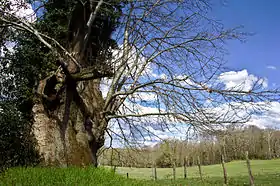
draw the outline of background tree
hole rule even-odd
[[[40,7],[44,14],[32,23],[25,17],[20,17],[15,11],[11,11],[3,2],[0,7],[0,18],[1,28],[11,28],[16,33],[14,38],[15,46],[12,53],[5,54],[4,60],[8,65],[3,70],[15,76],[11,79],[15,83],[12,90],[8,96],[21,103],[19,110],[34,118],[33,129],[41,151],[46,162],[62,164],[92,164],[97,166],[97,153],[104,144],[106,131],[112,138],[120,137],[129,143],[131,139],[139,139],[144,133],[154,135],[147,125],[164,128],[179,123],[194,127],[198,130],[214,130],[219,125],[247,121],[250,115],[262,106],[264,101],[273,101],[278,100],[278,90],[263,90],[263,79],[257,79],[249,89],[243,85],[228,88],[217,78],[223,71],[224,42],[233,39],[242,39],[245,35],[237,28],[227,29],[220,23],[208,17],[211,8],[209,2],[202,0],[169,1],[165,0],[149,1],[122,1],[118,0],[80,1],[56,1],[42,1]],[[120,133],[116,133],[111,129],[111,125],[118,125]],[[17,0],[14,4],[25,5],[24,2]],[[130,137],[124,132],[124,128],[130,130]]]
[[[116,150],[118,154],[119,159],[113,163],[117,166],[125,166],[146,167],[152,167],[154,161],[155,159],[158,167],[173,167],[173,159],[175,156],[176,166],[178,167],[183,166],[183,158],[187,156],[189,162],[188,166],[193,166],[197,165],[196,159],[199,155],[202,165],[219,164],[221,163],[221,154],[227,154],[227,162],[235,160],[244,160],[244,153],[249,150],[251,159],[270,159],[279,157],[279,146],[273,145],[273,141],[279,141],[279,129],[269,128],[271,129],[261,129],[254,126],[249,126],[242,128],[237,128],[232,126],[222,132],[206,134],[205,133],[195,140],[191,141],[181,140],[165,140],[152,147],[135,149],[131,148],[121,149],[123,148],[105,150],[102,155],[102,165],[110,165],[107,160],[110,160],[110,152]],[[272,144],[271,147],[271,157],[268,155],[269,151],[267,139],[267,130],[270,132]],[[244,145],[240,145],[241,142]],[[224,150],[223,147],[227,147]]]
[[[0,143],[0,172],[12,166],[23,166],[30,165],[28,166],[36,165],[40,162],[40,158],[38,153],[34,145],[36,143],[32,135],[30,135],[31,131],[31,125],[30,121],[26,120],[18,110],[14,107],[14,103],[7,101],[2,101],[0,104],[1,109],[0,110]]]

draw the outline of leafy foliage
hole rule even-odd
[[[0,170],[13,166],[17,166],[32,165],[39,163],[39,155],[34,147],[34,141],[31,135],[31,128],[30,121],[26,120],[21,114],[15,107],[14,103],[8,102],[1,102],[0,107],[2,110],[0,114]]]
[[[0,89],[2,93],[6,99],[11,98],[16,99],[19,104],[21,111],[26,113],[31,111],[34,95],[34,91],[39,81],[57,69],[56,63],[56,59],[52,52],[36,38],[34,38],[31,34],[18,31],[11,40],[15,42],[15,45],[12,52],[7,51],[4,58],[1,59],[2,69],[0,68],[1,74],[8,74],[13,75],[13,78],[5,79],[3,81],[3,85],[10,85],[7,90],[7,86],[1,86]],[[80,5],[77,1],[71,0],[65,1],[49,1],[44,3],[44,14],[33,23],[35,27],[39,32],[47,34],[60,43],[63,47],[67,48],[69,44],[69,38],[71,33],[69,31],[69,21],[75,7]],[[120,1],[112,1],[111,3],[113,7],[115,7],[116,12],[107,12],[107,24],[112,24],[107,26],[102,17],[95,22],[95,28],[92,37],[94,37],[93,43],[101,46],[100,41],[106,41],[113,45],[115,44],[113,40],[107,40],[117,25],[121,7],[120,5]],[[109,47],[100,46],[101,51]],[[103,27],[104,28],[96,29],[99,27]],[[35,1],[30,1],[28,2],[32,3]]]
[[[0,93],[0,98],[3,102],[3,106],[4,112],[1,116],[1,126],[3,131],[8,131],[7,137],[5,132],[3,132],[3,153],[9,153],[9,161],[3,160],[3,162],[10,162],[8,166],[25,165],[37,160],[34,151],[34,156],[28,155],[27,157],[28,152],[33,153],[34,145],[30,135],[31,131],[32,117],[32,108],[36,99],[35,92],[39,82],[41,80],[48,76],[58,69],[56,63],[57,57],[51,50],[30,33],[17,30],[13,30],[1,29],[0,33],[4,33],[9,42],[13,44],[12,50],[8,50],[4,47],[4,54],[1,60],[0,73],[6,75],[6,78],[1,78]],[[76,14],[77,7],[88,8],[89,6],[82,7],[82,3],[74,0],[67,0],[63,1],[57,0],[52,1],[41,1],[43,8],[44,14],[31,24],[41,33],[50,36],[66,49],[70,47],[71,42],[70,38],[72,33],[70,22],[76,16],[82,14]],[[117,45],[114,41],[110,39],[111,35],[118,23],[118,19],[121,9],[121,1],[110,1],[110,5],[104,5],[102,11],[98,15],[96,20],[93,24],[94,28],[91,34],[93,44],[99,46],[93,55],[98,57],[98,54],[105,53],[105,59],[111,57],[110,52],[106,51],[111,46]],[[8,42],[4,37],[0,37],[0,49]],[[17,150],[27,145],[31,145],[26,148],[27,152]],[[55,43],[50,39],[46,39],[55,47],[57,47]],[[17,135],[24,133],[24,138]],[[13,142],[10,138],[19,139]],[[34,3],[35,1],[31,0],[27,3]],[[87,11],[88,15],[91,12]],[[24,157],[28,158],[25,161]],[[10,103],[7,105],[8,100]]]

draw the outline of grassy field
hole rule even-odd
[[[278,174],[280,175],[280,159],[273,160],[251,160],[251,168],[254,175],[259,175]],[[150,168],[138,168],[118,167],[117,170],[118,173],[123,174],[129,173],[130,178],[150,179],[152,178],[153,170]],[[240,177],[248,175],[248,170],[246,164],[246,160],[242,161],[235,161],[226,163],[226,167],[228,175],[228,177]],[[202,166],[202,171],[203,177],[223,177],[222,166],[219,164],[216,165]],[[172,178],[173,174],[172,173],[172,168],[157,168],[157,177],[160,179],[167,179]],[[189,178],[199,178],[198,166],[193,167],[188,167],[187,169]],[[184,174],[183,173],[183,167],[177,167],[176,170],[176,178],[183,178]],[[278,180],[280,181],[280,176]]]
[[[216,185],[223,185],[223,179],[222,170],[220,165],[202,166],[203,178],[203,182],[199,178],[197,166],[188,168],[188,180],[182,179],[183,175],[183,168],[177,168],[176,181],[172,181],[172,169],[168,168],[158,168],[157,170],[159,181],[152,181],[152,169],[146,168],[117,168],[117,174],[115,174],[108,168],[100,168],[96,169],[88,167],[89,168],[42,168],[38,167],[34,168],[13,168],[0,175],[0,185],[39,185],[51,185],[55,186],[72,185],[116,185],[124,186],[137,185],[141,186],[174,185],[182,186],[189,185],[199,186]],[[273,185],[277,186],[280,185],[280,159],[276,160],[255,160],[251,161],[252,167],[252,171],[254,175],[256,185]],[[229,180],[229,185],[248,185],[248,176],[246,165],[244,161],[234,161],[226,164]],[[120,175],[125,175],[128,171],[130,179],[128,179]]]
[[[187,181],[183,179],[183,168],[179,166],[176,170],[177,185],[215,185],[222,185],[223,181],[223,174],[221,165],[211,165],[209,166],[203,166],[202,169],[203,178],[203,182],[200,181],[199,176],[198,168],[196,166],[187,168],[188,174],[188,179]],[[256,185],[273,185],[277,186],[280,185],[280,159],[273,160],[251,160],[251,166],[252,170],[255,180]],[[232,162],[226,163],[226,167],[228,175],[229,181],[229,185],[248,185],[249,180],[248,175],[248,170],[245,161],[234,161]],[[153,171],[151,168],[134,168],[120,167],[116,169],[119,174],[127,175],[125,174],[128,173],[130,178],[142,179],[146,179],[148,180],[152,179]],[[158,179],[163,180],[160,182],[164,183],[164,180],[169,180],[173,178],[172,169],[170,168],[157,168],[157,175]]]

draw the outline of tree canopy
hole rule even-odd
[[[253,79],[249,86],[245,83],[236,86],[226,87],[221,78],[225,70],[224,66],[225,42],[229,40],[243,40],[248,35],[239,27],[226,29],[223,24],[210,17],[211,5],[208,1],[200,0],[169,1],[165,0],[141,1],[103,0],[27,1],[18,0],[1,3],[0,8],[1,55],[1,73],[6,74],[7,78],[2,79],[1,94],[2,100],[11,100],[16,101],[19,111],[33,123],[35,136],[45,160],[52,163],[57,162],[64,165],[90,163],[97,165],[97,154],[104,145],[106,134],[110,139],[121,138],[129,144],[131,139],[146,138],[145,134],[154,135],[150,126],[163,129],[180,124],[200,130],[212,131],[231,123],[246,122],[252,113],[259,111],[269,103],[279,99],[279,91],[266,89],[264,79]],[[24,16],[19,13],[18,9],[35,3],[34,15]],[[51,144],[56,144],[58,151]],[[80,150],[74,150],[79,146]],[[112,130],[116,126],[117,130]]]

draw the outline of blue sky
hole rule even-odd
[[[227,47],[230,54],[225,58],[228,62],[228,66],[236,70],[247,69],[249,73],[268,78],[269,86],[272,86],[273,83],[280,85],[280,80],[278,76],[280,66],[279,62],[280,58],[280,49],[279,45],[280,41],[280,10],[279,12],[280,5],[280,1],[276,0],[226,0],[225,6],[221,6],[221,4],[214,6],[213,13],[215,17],[223,22],[226,27],[234,27],[240,25],[244,25],[244,31],[254,33],[256,35],[248,37],[247,42],[242,44],[239,42],[233,41],[228,43]],[[274,66],[278,69],[275,70],[267,68],[267,66]]]

